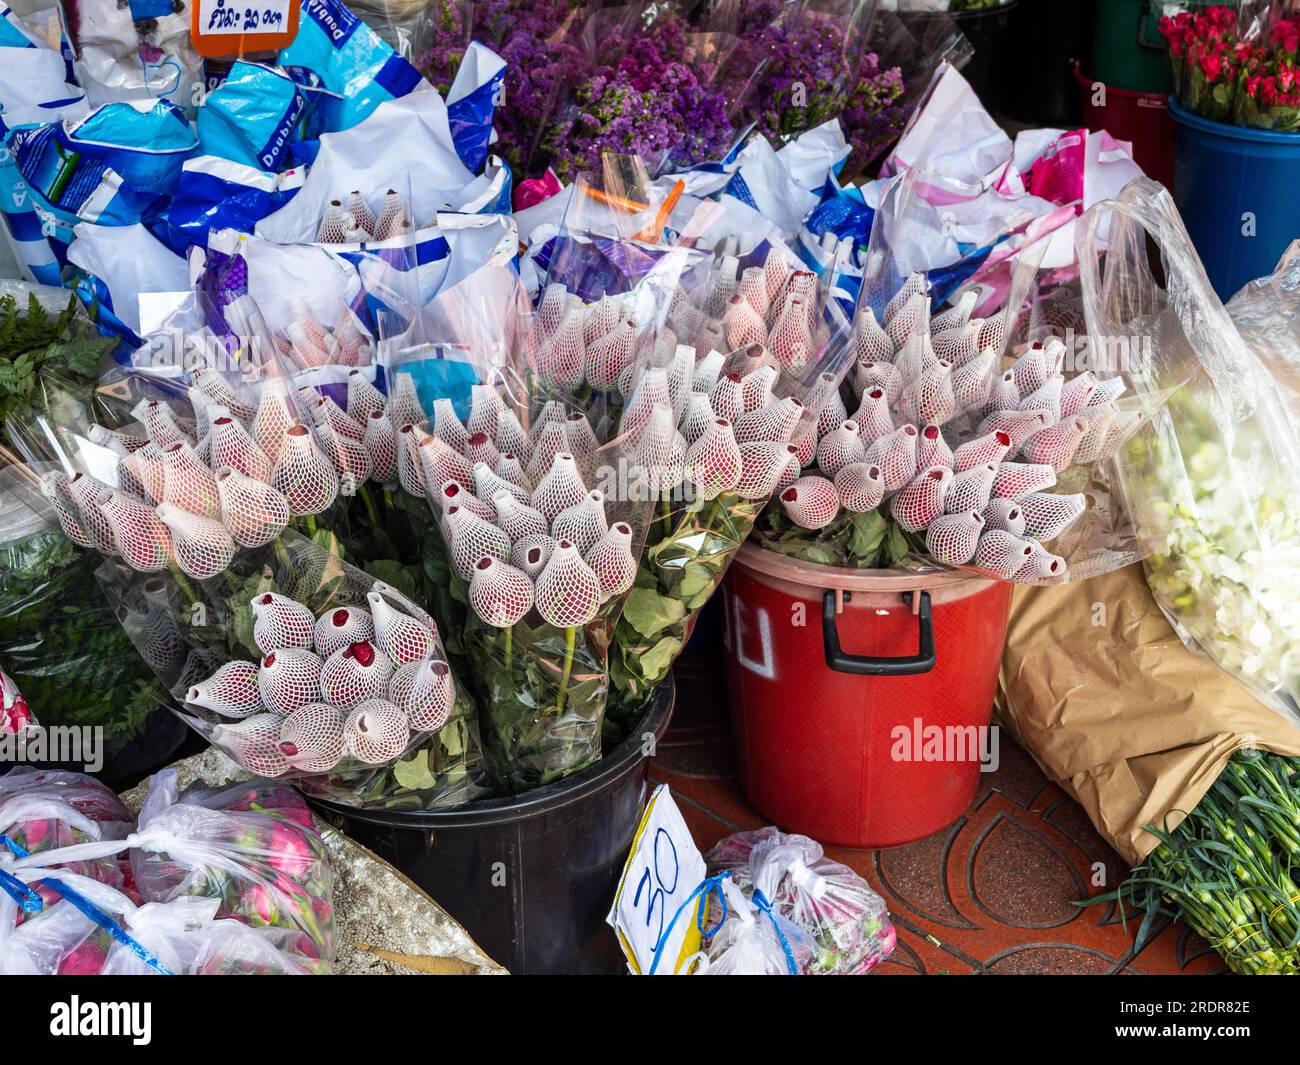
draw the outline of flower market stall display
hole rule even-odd
[[[602,150],[638,153],[658,172],[724,158],[750,128],[778,144],[839,117],[853,151],[847,171],[858,172],[879,156],[902,127],[916,95],[907,86],[923,86],[939,57],[952,49],[952,30],[915,39],[891,16],[874,25],[872,5],[783,6],[765,2],[741,7],[631,4],[606,8],[533,0],[509,0],[463,5],[439,1],[429,21],[424,48],[415,63],[434,85],[448,92],[469,41],[483,41],[506,60],[505,96],[509,102],[499,120],[500,152],[513,168],[526,207],[548,168],[564,182],[597,167]]]
[[[891,954],[897,941],[883,900],[851,869],[826,858],[820,845],[806,836],[784,834],[771,826],[756,831],[738,833],[719,842],[707,856],[710,875],[726,871],[737,886],[769,901],[777,913],[814,940],[815,950],[802,970],[809,975],[863,975]]]
[[[117,797],[77,774],[36,772],[22,767],[0,778],[0,821],[5,849],[0,868],[0,970],[12,974],[142,975],[159,974],[324,974],[333,970],[332,877],[325,848],[302,798],[284,786],[266,782],[178,794],[173,770],[151,779],[150,794],[133,828]]]

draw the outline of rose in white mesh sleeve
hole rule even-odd
[[[1022,353],[1014,362],[1011,369],[1018,392],[1022,396],[1028,396],[1042,387],[1049,375],[1042,346],[1034,343]]]
[[[1097,379],[1090,371],[1084,371],[1068,381],[1063,386],[1060,399],[1060,414],[1062,419],[1071,418],[1087,408],[1098,389]]]
[[[630,457],[645,478],[648,489],[657,497],[681,484],[685,474],[685,463],[688,446],[685,438],[677,431],[672,410],[666,406],[657,406],[649,420],[629,448]]]
[[[1058,423],[1031,436],[1021,448],[1021,455],[1030,462],[1048,465],[1056,472],[1062,472],[1070,466],[1087,432],[1089,422],[1083,417],[1077,416]]]
[[[921,430],[918,439],[918,470],[934,466],[952,466],[954,461],[953,453],[946,441],[939,426],[935,424],[927,424]]]
[[[320,703],[312,703],[291,712],[281,724],[279,735],[280,749],[290,767],[305,773],[324,773],[330,771],[342,760],[345,750],[343,731],[344,713],[335,707]]]
[[[1016,453],[1028,438],[1049,425],[1048,415],[1042,411],[1000,411],[989,414],[984,420],[977,431],[980,436],[999,431],[1006,433],[1011,439],[1011,451]]]
[[[985,319],[978,338],[978,345],[980,349],[991,347],[1001,352],[1005,337],[1005,325],[1001,315]]]
[[[334,467],[342,494],[355,495],[358,487],[371,477],[372,466],[369,454],[362,444],[333,430],[327,423],[317,429],[323,451]]]
[[[382,415],[386,412],[387,398],[369,379],[363,371],[355,369],[348,372],[346,401],[348,414],[362,425],[366,425],[376,412]]]
[[[787,486],[798,478],[800,468],[795,445],[778,443],[774,441],[754,441],[740,445],[741,465],[741,476],[734,490],[742,499],[764,500],[779,488]]]
[[[233,660],[223,664],[214,674],[190,687],[187,692],[185,702],[207,709],[224,717],[233,718],[245,718],[263,709],[258,683],[258,666],[250,661]]]
[[[953,392],[958,412],[982,410],[992,394],[997,360],[997,353],[992,349],[986,349],[973,360],[956,367],[953,374]]]
[[[973,290],[965,291],[957,303],[933,315],[931,319],[932,330],[939,331],[957,328],[967,323],[977,301],[978,293]]]
[[[907,299],[892,316],[886,310],[886,333],[897,350],[901,351],[910,340],[918,338],[920,334],[928,329],[928,320],[929,298],[918,291]]]
[[[474,486],[474,493],[481,501],[492,504],[496,510],[496,497],[503,493],[510,496],[518,503],[526,505],[530,498],[529,492],[519,484],[509,481],[495,472],[493,468],[483,463],[476,463],[472,471]]]
[[[786,515],[797,525],[808,530],[817,530],[825,527],[836,517],[840,508],[840,500],[833,483],[825,478],[817,476],[803,476],[782,492],[779,498]]]
[[[1001,462],[999,466],[992,493],[995,498],[1004,498],[1017,499],[1028,493],[1042,491],[1055,485],[1056,481],[1055,473],[1051,466],[1044,464],[1028,464],[1008,462]]]
[[[380,593],[372,591],[366,594],[375,630],[375,644],[396,666],[428,657],[434,649],[434,636],[423,623],[391,606]]]
[[[978,541],[984,527],[984,520],[976,511],[941,515],[933,519],[926,532],[926,548],[930,555],[940,562],[949,565],[966,565],[974,556]]]
[[[264,482],[269,482],[271,466],[270,462],[239,421],[225,407],[211,407],[210,411],[211,419],[208,437],[209,457],[213,470],[229,465],[246,476]]]
[[[976,438],[958,447],[954,452],[953,461],[954,467],[959,473],[975,466],[990,463],[999,464],[1011,450],[1011,436],[1003,431],[995,431]]]
[[[378,651],[374,643],[364,640],[351,643],[333,652],[323,663],[320,674],[321,692],[328,703],[348,709],[368,698],[384,694],[394,667],[389,658]]]
[[[521,503],[507,491],[501,490],[493,500],[497,515],[496,524],[513,543],[534,535],[545,534],[548,529],[548,523],[541,513],[526,503]]]
[[[455,701],[455,685],[448,663],[437,659],[424,659],[404,664],[394,674],[389,685],[390,698],[407,716],[411,728],[423,732],[435,732],[446,724]]]
[[[142,423],[150,439],[161,448],[177,442],[185,442],[191,445],[196,443],[196,436],[181,424],[166,401],[145,399],[139,402],[132,410],[132,416]]]
[[[602,598],[602,588],[598,577],[582,557],[575,545],[567,541],[558,540],[544,568],[536,580],[535,591],[536,606],[543,619],[556,627],[571,628],[585,625],[595,618]]]
[[[994,482],[998,469],[998,465],[990,463],[957,473],[951,481],[945,501],[945,510],[949,513],[960,513],[971,511],[982,513],[989,503]]]
[[[219,512],[219,500],[214,479],[210,469],[201,463],[188,443],[180,441],[163,446],[161,457],[164,475],[163,501],[194,514],[211,517]]]
[[[735,436],[739,443],[767,440],[782,443],[790,442],[802,414],[802,405],[792,396],[773,401],[763,408],[742,415],[735,423]]]
[[[262,390],[251,428],[251,436],[258,447],[273,465],[278,456],[288,430],[297,420],[282,384],[269,381]]]
[[[456,414],[451,399],[441,398],[434,401],[433,410],[433,434],[453,449],[463,455],[468,451],[468,432]]]
[[[1045,412],[1048,416],[1048,425],[1057,422],[1061,417],[1061,398],[1064,379],[1059,373],[1049,377],[1036,391],[1022,397],[1018,404],[1019,410],[1037,410]]]
[[[414,378],[410,372],[401,372],[394,374],[387,411],[396,432],[400,432],[405,425],[420,425],[426,421],[426,415],[419,398]]]
[[[354,606],[341,606],[325,612],[318,618],[314,627],[313,639],[315,649],[320,656],[327,659],[337,651],[353,643],[373,640],[374,634],[373,620],[366,610]]]
[[[904,418],[925,423],[944,424],[953,417],[957,409],[953,388],[951,365],[945,362],[939,362],[925,368],[917,379],[904,388],[899,402]]]
[[[720,351],[711,350],[696,363],[691,384],[691,391],[707,394],[711,393],[722,373],[725,362],[725,358]]]
[[[331,200],[326,207],[316,232],[316,243],[337,244],[344,243],[345,236],[354,225],[352,217],[339,200]]]
[[[722,320],[722,325],[728,348],[733,350],[755,344],[762,344],[767,341],[768,333],[763,317],[738,293],[730,299]]]
[[[637,572],[637,563],[631,552],[632,527],[622,522],[615,522],[586,554],[585,561],[598,578],[603,599],[623,594],[631,588]]]
[[[381,698],[374,698],[366,701],[351,710],[345,720],[344,731],[346,748],[355,758],[367,764],[382,765],[393,761],[404,751],[410,739],[410,725],[407,714],[392,702]]]
[[[766,291],[769,301],[773,301],[786,286],[791,276],[791,271],[780,251],[776,247],[771,247],[764,261],[763,268],[765,277]]]
[[[284,497],[292,513],[299,515],[312,515],[321,513],[331,505],[337,496],[339,488],[338,476],[332,463],[318,448],[309,430],[301,424],[293,424],[286,432],[283,445],[272,470],[271,483]]]
[[[1016,537],[1021,537],[1025,534],[1026,523],[1024,513],[1017,501],[1012,499],[994,499],[990,500],[982,513],[988,529],[1005,531]]]
[[[759,364],[748,372],[743,374],[741,379],[742,411],[746,413],[757,411],[769,404],[773,398],[772,390],[778,376],[776,368],[769,365]],[[757,351],[758,357],[762,358],[762,348],[757,348],[750,351]]]
[[[509,628],[522,619],[532,607],[534,600],[533,583],[526,574],[508,563],[490,556],[484,556],[473,565],[468,592],[469,603],[479,618],[489,625],[500,628]]]
[[[602,296],[596,302],[586,306],[583,331],[584,343],[589,345],[595,340],[608,334],[620,319],[620,302],[614,297]]]
[[[467,433],[484,432],[495,439],[500,411],[504,409],[504,404],[495,387],[489,384],[476,384],[471,386],[470,414],[465,425]]]
[[[1004,530],[991,529],[983,533],[978,542],[974,561],[976,566],[992,573],[1000,579],[1007,580],[1022,567],[1034,552],[1033,545]]]
[[[1031,541],[1031,551],[1021,566],[1012,573],[1011,579],[1018,583],[1029,583],[1064,577],[1067,571],[1065,560],[1049,552],[1039,544]]]
[[[897,492],[917,474],[918,430],[913,424],[906,424],[896,429],[892,433],[873,442],[868,448],[864,461],[880,468],[886,493]]]
[[[234,468],[226,466],[217,470],[216,479],[222,522],[236,542],[242,546],[250,548],[263,546],[273,541],[289,522],[291,515],[283,496],[267,483],[247,477]]]
[[[418,445],[419,435],[422,431],[415,425],[409,424],[401,427],[396,434],[396,462],[398,477],[402,488],[407,494],[417,498],[425,498],[426,492]]]
[[[686,477],[695,487],[701,497],[709,501],[739,484],[742,471],[740,448],[729,421],[724,418],[715,418],[708,428],[688,449],[686,459]]]
[[[574,388],[584,380],[586,364],[585,344],[583,338],[583,314],[581,301],[575,298],[577,306],[571,303],[555,332],[546,339],[537,354],[539,374],[544,380],[565,388]]]
[[[362,443],[369,456],[372,469],[372,478],[379,483],[387,483],[392,481],[396,475],[397,443],[391,424],[382,409],[371,410],[366,420]]]
[[[266,592],[252,598],[250,602],[254,619],[253,634],[254,642],[264,654],[283,648],[309,649],[313,646],[315,617],[305,606],[285,596],[271,592]]]
[[[863,392],[861,401],[853,419],[865,443],[869,443],[893,433],[894,427],[887,394],[882,387],[872,387]]]
[[[994,382],[988,398],[983,406],[983,411],[987,414],[1004,410],[1016,410],[1020,399],[1020,393],[1015,383],[1013,371],[1007,370],[998,378]]]
[[[710,404],[716,417],[731,421],[739,417],[743,412],[743,383],[739,374],[729,373],[721,376],[710,393]]]
[[[472,465],[482,464],[489,468],[494,468],[500,459],[500,453],[487,433],[472,433],[467,439],[466,456]]]
[[[852,420],[847,420],[824,436],[817,446],[817,465],[828,478],[834,478],[844,466],[861,462],[865,459],[866,447],[860,435],[857,423]]]
[[[587,495],[587,490],[572,454],[560,453],[555,456],[549,469],[537,483],[530,500],[532,506],[543,514],[552,523],[561,511],[580,502]]]
[[[213,406],[223,407],[245,424],[250,423],[256,414],[255,407],[246,402],[220,371],[206,367],[196,367],[191,378],[193,383],[209,400]]]
[[[620,377],[633,363],[636,334],[636,323],[630,320],[623,320],[608,333],[598,338],[588,348],[586,354],[585,375],[588,383],[592,388],[603,391],[612,388],[618,381]]]
[[[511,547],[510,538],[504,531],[470,510],[454,503],[445,513],[445,527],[450,540],[449,549],[453,565],[462,578],[467,581],[471,578],[475,564],[481,557],[488,555],[503,561],[509,558]]]
[[[133,569],[142,572],[154,572],[165,568],[172,561],[171,538],[166,526],[160,521],[153,509],[117,491],[110,491],[108,499],[96,505],[112,530],[117,551]]]
[[[738,295],[744,298],[753,310],[761,317],[766,317],[771,301],[767,289],[767,284],[763,269],[759,267],[750,267],[742,271],[738,289]]]
[[[885,306],[884,316],[886,321],[892,320],[912,298],[918,295],[926,295],[929,291],[929,283],[924,274],[917,272],[912,272]]]
[[[688,400],[686,411],[681,422],[681,433],[688,446],[698,439],[716,416],[708,395],[702,392],[692,392]]]
[[[322,661],[315,653],[300,647],[284,647],[270,652],[263,657],[258,676],[259,691],[263,702],[274,714],[285,715],[300,707],[319,700],[321,696],[320,681]]]
[[[551,533],[554,539],[572,542],[580,554],[584,554],[609,530],[604,508],[605,499],[601,491],[593,489],[578,503],[566,508],[557,514],[552,524]]]
[[[944,511],[944,504],[953,475],[951,470],[945,467],[930,467],[918,475],[898,492],[891,502],[891,512],[896,522],[907,532],[920,532],[927,528],[930,523]]]
[[[1024,495],[1018,501],[1024,513],[1025,521],[1024,532],[1030,538],[1044,542],[1054,539],[1086,511],[1086,497],[1082,494],[1056,494],[1035,492]]]
[[[672,409],[672,403],[667,374],[663,368],[651,367],[643,373],[623,413],[620,425],[620,433],[626,435],[634,435],[640,431],[649,420],[656,406],[663,406]]]
[[[818,411],[816,434],[820,438],[849,418],[849,416],[839,392],[834,375],[822,373],[819,377],[815,392],[810,399],[809,406]]]
[[[894,346],[889,336],[877,322],[875,316],[870,307],[864,306],[855,323],[854,332],[856,360],[859,364],[870,363],[892,363],[894,352]]]
[[[503,452],[494,472],[505,481],[525,489],[530,489],[532,482],[523,467],[518,457],[513,452]]]
[[[914,386],[925,368],[925,346],[923,336],[915,335],[908,338],[896,354],[893,361],[902,383],[899,400],[901,404],[907,395],[908,386]]]
[[[568,444],[567,450],[575,455],[580,464],[590,459],[599,447],[595,432],[586,415],[580,412],[571,412],[566,418],[564,424],[565,434]]]
[[[549,336],[556,330],[568,306],[568,291],[562,283],[550,283],[546,287],[538,304],[534,322],[535,332],[539,340]]]
[[[231,564],[237,547],[226,527],[219,521],[184,511],[165,502],[156,508],[157,517],[170,529],[174,556],[182,571],[198,580],[207,580],[224,571]]]
[[[340,407],[331,396],[325,396],[312,412],[317,425],[328,425],[336,434],[358,443],[362,441],[364,430],[363,423],[354,418]]]
[[[112,489],[106,484],[87,474],[77,472],[69,479],[62,479],[60,487],[66,490],[66,497],[60,492],[56,494],[56,506],[66,498],[70,498],[76,509],[77,524],[88,536],[93,546],[104,554],[116,554],[116,547],[113,530],[99,507],[101,503],[106,502]]]
[[[807,355],[813,345],[813,338],[809,327],[807,309],[800,299],[790,299],[785,305],[773,324],[769,342],[773,353],[783,368],[792,373],[799,373],[807,363]]]
[[[975,359],[979,352],[978,345],[978,335],[983,323],[983,319],[977,319],[957,328],[942,330],[938,328],[933,317],[931,323],[932,344],[937,357],[950,361],[956,366],[961,366]]]
[[[1088,429],[1080,443],[1074,457],[1075,462],[1082,465],[1091,465],[1111,456],[1112,452],[1108,448],[1111,432],[1116,423],[1116,410],[1110,405],[1097,408],[1087,408]]]
[[[280,748],[280,727],[283,719],[272,713],[261,713],[238,722],[216,726],[213,731],[212,742],[226,751],[245,769],[258,776],[273,778],[283,775],[290,767]]]
[[[738,286],[737,276],[739,265],[738,259],[731,255],[723,255],[720,261],[717,272],[714,277],[704,307],[704,312],[716,318],[722,315],[731,296],[735,294]]]
[[[473,481],[472,464],[438,437],[430,435],[416,437],[416,455],[419,461],[425,494],[432,497],[446,481],[455,481],[463,487],[472,491]]]
[[[834,484],[844,509],[853,513],[867,513],[878,507],[884,496],[884,487],[879,467],[862,462],[843,467],[836,475]]]
[[[530,578],[535,580],[545,567],[555,547],[555,540],[548,534],[535,534],[527,536],[513,544],[510,561]]]
[[[532,443],[532,454],[528,466],[529,479],[536,483],[550,470],[556,456],[563,453],[570,453],[566,428],[562,421],[542,423],[535,427],[535,434]]]

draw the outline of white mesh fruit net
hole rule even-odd
[[[991,499],[982,513],[988,529],[1005,531],[1016,537],[1023,536],[1026,526],[1024,513],[1017,500],[1007,499]]]
[[[799,467],[796,446],[772,441],[756,441],[740,445],[741,465],[741,475],[733,491],[743,499],[764,500],[779,488],[786,477],[791,484],[798,477]]]
[[[366,701],[351,710],[345,720],[344,731],[347,750],[360,761],[374,765],[383,765],[397,758],[404,750],[410,739],[410,727],[406,713],[393,703],[380,697]]]
[[[453,504],[446,512],[446,527],[450,540],[449,548],[453,565],[462,578],[467,581],[471,579],[476,563],[486,555],[503,561],[509,558],[511,547],[510,538],[504,531],[465,508]]]
[[[494,505],[497,512],[497,525],[507,536],[514,543],[536,535],[547,534],[548,524],[541,512],[525,503],[521,503],[507,491],[500,491],[494,500]]]
[[[367,640],[351,643],[333,652],[323,663],[320,674],[320,690],[326,701],[336,706],[349,708],[368,698],[383,694],[393,670],[392,662],[378,651],[374,643]]]
[[[891,502],[891,512],[894,518],[903,529],[910,532],[921,532],[944,511],[944,502],[953,471],[942,467],[931,467],[922,472],[901,489]]]
[[[537,483],[530,500],[531,506],[541,512],[548,522],[553,522],[560,512],[582,501],[588,493],[573,456],[567,453],[560,453],[555,456],[549,469]]]
[[[767,284],[763,269],[759,267],[751,267],[743,270],[737,290],[737,294],[742,297],[759,316],[766,316],[771,300],[768,293]]]
[[[114,490],[107,500],[97,506],[112,530],[116,549],[132,568],[142,572],[154,572],[165,568],[172,560],[170,534],[153,509]]]
[[[346,401],[348,414],[354,419],[364,425],[370,420],[371,416],[377,412],[382,415],[386,410],[388,398],[359,370],[351,370],[348,376]]]
[[[551,534],[557,541],[569,541],[575,546],[580,554],[584,554],[608,531],[604,495],[598,490],[591,490],[580,502],[559,512],[552,523]]]
[[[549,560],[555,546],[555,540],[548,534],[538,534],[525,537],[512,546],[510,562],[534,580],[539,575]]]
[[[116,553],[113,529],[98,506],[109,498],[111,489],[108,485],[84,473],[78,472],[64,482],[68,496],[75,505],[78,524],[95,548],[106,554]]]
[[[333,465],[317,446],[309,430],[303,425],[295,424],[286,431],[284,443],[272,470],[271,483],[284,497],[292,513],[299,515],[312,515],[321,513],[331,505],[337,496],[339,488],[338,476]]]
[[[253,440],[240,422],[222,408],[213,408],[217,416],[212,419],[209,435],[209,458],[213,469],[229,466],[247,476],[263,482],[269,482],[271,465],[266,456]]]
[[[1044,411],[996,411],[988,415],[981,424],[978,431],[981,435],[1000,431],[1005,433],[1011,438],[1011,452],[1015,454],[1029,437],[1048,427],[1048,416]]]
[[[1013,572],[1012,579],[1024,583],[1043,580],[1064,575],[1066,571],[1066,565],[1063,559],[1049,552],[1039,544],[1031,542],[1031,551],[1021,566]]]
[[[977,512],[982,513],[989,502],[995,477],[997,473],[997,465],[990,463],[957,473],[951,480],[945,501],[945,510],[951,514],[959,514],[965,512]]]
[[[534,599],[533,583],[526,574],[508,563],[485,555],[474,564],[468,592],[469,603],[479,618],[489,625],[501,628],[513,626],[527,614],[532,607]]]
[[[887,333],[880,327],[870,307],[864,307],[857,320],[855,328],[855,350],[858,363],[892,363],[895,348]]]
[[[421,431],[417,426],[408,424],[396,432],[396,463],[399,481],[403,490],[408,494],[421,499],[426,495],[417,440]]]
[[[411,728],[424,732],[438,731],[447,721],[455,702],[455,685],[448,663],[437,659],[425,659],[404,664],[394,673],[389,685],[389,697],[407,716]]]
[[[879,467],[865,462],[851,464],[841,469],[835,478],[834,483],[837,492],[845,509],[854,513],[866,513],[875,509],[884,497],[884,487]]]
[[[282,716],[321,698],[320,679],[322,660],[313,652],[301,647],[285,647],[270,652],[263,657],[258,676],[259,691],[263,702],[270,711]]]
[[[1054,539],[1086,511],[1086,496],[1078,493],[1068,495],[1034,492],[1022,496],[1018,501],[1025,517],[1024,533],[1034,539],[1045,542]]]
[[[409,373],[395,373],[388,404],[387,413],[396,431],[407,425],[420,425],[426,421],[426,414],[420,401],[413,376]]]
[[[994,497],[1005,499],[1017,499],[1028,493],[1042,491],[1053,486],[1056,481],[1055,474],[1051,466],[1043,464],[1027,464],[1002,462],[999,466],[992,493]]]
[[[859,433],[857,423],[852,420],[847,420],[822,438],[817,447],[817,465],[827,477],[833,478],[844,466],[864,461],[866,452],[866,447]]]
[[[377,592],[369,592],[367,596],[375,630],[375,645],[396,665],[427,658],[434,648],[434,636],[425,625],[416,619],[393,607]]]
[[[238,544],[250,548],[263,546],[273,541],[289,522],[291,515],[283,496],[267,483],[250,478],[230,467],[221,467],[215,475],[220,504],[221,521]]]
[[[602,591],[599,579],[583,559],[574,545],[566,541],[557,541],[550,558],[535,583],[535,601],[539,613],[549,624],[566,628],[585,625],[595,617],[601,601]]]
[[[563,422],[543,422],[539,427],[535,427],[534,437],[531,443],[531,455],[528,465],[529,479],[535,482],[545,476],[550,469],[557,455],[569,452],[567,433]]]
[[[199,461],[192,447],[184,442],[176,442],[163,447],[161,457],[164,472],[163,501],[190,513],[211,517],[219,512],[219,499],[214,478],[209,468]]]
[[[722,325],[728,348],[733,349],[745,347],[755,343],[762,344],[767,341],[768,332],[764,320],[747,300],[738,294],[730,299],[722,321]]]
[[[1077,416],[1058,423],[1031,436],[1021,448],[1021,455],[1030,463],[1049,465],[1059,474],[1071,465],[1088,429],[1087,418]]]
[[[821,529],[831,522],[839,512],[840,502],[838,494],[832,482],[822,477],[808,476],[800,478],[782,492],[779,498],[786,514],[796,525],[811,530]]]
[[[869,464],[879,467],[886,492],[896,492],[912,480],[917,471],[918,431],[914,425],[908,424],[899,427],[887,436],[879,438],[869,446],[864,461]]]
[[[280,727],[283,719],[272,713],[261,713],[231,725],[221,725],[214,729],[212,739],[214,743],[228,751],[239,764],[255,775],[273,778],[283,775],[290,767],[280,748]]]
[[[498,449],[503,454],[514,454],[522,466],[531,456],[531,444],[516,414],[508,408],[503,407],[497,414],[496,428],[494,440]]]
[[[979,539],[975,555],[975,564],[979,567],[990,571],[1003,580],[1010,579],[1024,564],[1033,553],[1033,545],[1006,531],[998,529],[992,529],[983,533]]]
[[[338,708],[320,703],[311,703],[290,713],[281,724],[279,733],[280,749],[290,767],[308,773],[323,773],[332,770],[344,756],[345,750],[343,729],[345,716]]]
[[[978,541],[984,525],[982,518],[977,512],[960,513],[940,515],[931,522],[926,532],[926,549],[937,561],[950,565],[964,565],[974,557]]]
[[[223,664],[212,675],[189,688],[186,694],[186,702],[212,711],[224,717],[242,719],[263,709],[258,684],[258,666],[254,663],[241,660],[233,660]]]
[[[267,385],[262,391],[251,427],[251,434],[254,441],[270,462],[274,463],[283,445],[285,434],[296,421],[287,397],[279,385]]]
[[[229,532],[221,522],[184,511],[165,503],[158,507],[156,513],[170,531],[174,556],[182,571],[198,580],[207,580],[224,571],[234,558],[236,546]]]
[[[632,529],[627,523],[617,522],[602,536],[586,555],[585,561],[596,575],[604,598],[620,595],[631,588],[637,572],[637,563],[631,552]]]
[[[417,453],[426,496],[434,494],[440,486],[448,481],[454,481],[467,489],[473,489],[472,464],[443,441],[435,436],[425,435],[417,439]]]
[[[714,419],[706,430],[689,448],[686,457],[686,478],[694,485],[700,497],[710,500],[735,487],[739,482],[742,471],[740,448],[729,420],[719,417]]]
[[[1010,451],[1012,441],[1008,433],[996,431],[978,437],[960,446],[954,451],[953,462],[954,468],[960,472],[978,465],[990,463],[996,464],[1001,462]]]
[[[318,618],[314,627],[313,638],[314,648],[320,656],[327,658],[342,648],[354,643],[373,640],[374,630],[372,618],[366,610],[355,606],[341,606],[325,612]]]
[[[287,648],[310,649],[313,645],[315,617],[305,606],[279,593],[265,592],[251,598],[250,603],[254,619],[253,634],[254,641],[264,655],[278,649]]]
[[[382,410],[372,410],[366,421],[362,443],[369,457],[373,479],[379,483],[392,482],[396,473],[396,439],[391,425]]]

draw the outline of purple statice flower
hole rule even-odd
[[[869,53],[863,58],[855,84],[841,117],[841,124],[853,149],[844,171],[847,175],[861,172],[877,160],[901,133],[907,121],[909,108],[903,97],[904,87],[901,72],[897,66],[881,70],[877,54]]]

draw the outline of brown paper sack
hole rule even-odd
[[[1088,580],[1049,588],[1019,587],[1015,590],[999,685],[999,711],[1004,725],[1035,759],[1045,774],[1081,804],[1098,831],[1134,867],[1160,843],[1145,825],[1174,827],[1204,796],[1236,750],[1253,746],[1291,757],[1300,756],[1300,728],[1269,708],[1215,664],[1188,649],[1174,632],[1150,593],[1139,563]]]

